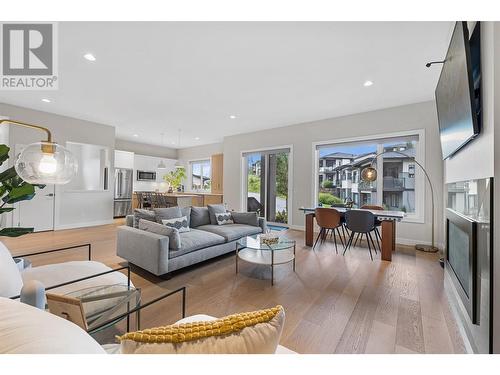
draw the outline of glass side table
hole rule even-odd
[[[95,333],[111,326],[126,318],[127,320],[127,331],[129,331],[130,321],[130,315],[122,316],[127,312],[140,306],[141,302],[141,293],[140,289],[133,287],[129,287],[125,284],[115,284],[113,285],[108,285],[89,287],[66,294],[64,296],[75,298],[81,301],[83,310],[87,325],[87,331]],[[140,320],[140,309],[136,313],[136,318],[137,325]],[[139,329],[138,325],[135,329]]]
[[[293,262],[293,270],[295,273],[296,265],[296,241],[280,235],[277,243],[269,245],[261,242],[260,235],[246,236],[237,241],[236,246],[236,273],[238,273],[238,259],[251,263],[256,264],[266,265],[271,267],[271,285],[274,285],[274,266],[291,262]]]

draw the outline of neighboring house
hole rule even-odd
[[[335,152],[319,158],[319,182],[321,187],[326,180],[333,182],[333,188],[325,189],[343,200],[352,199],[356,207],[360,207],[364,205],[377,203],[377,182],[369,183],[360,180],[361,171],[370,164],[376,153],[374,152],[358,155]],[[413,160],[415,153],[415,148],[410,148],[405,144],[387,147],[383,151],[401,151],[409,156],[405,157],[395,152],[389,152],[383,155],[384,160],[383,171],[383,190],[382,203],[389,209],[397,209],[412,213],[415,209],[415,164]]]

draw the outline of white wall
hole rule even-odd
[[[58,115],[0,103],[0,115],[9,117],[11,119],[44,126],[50,129],[53,135],[53,140],[60,144],[65,145],[67,141],[99,145],[109,148],[110,161],[113,166],[113,161],[115,138],[115,129],[111,126],[85,121]],[[109,191],[95,192],[66,192],[64,186],[56,186],[55,209],[55,228],[60,229],[111,223],[113,218],[113,186],[111,181]],[[11,149],[16,144],[26,144],[39,141],[45,138],[45,134],[31,129],[10,126],[10,141]],[[112,176],[112,167],[109,175]],[[12,158],[8,162],[13,163]]]
[[[128,140],[115,139],[115,148],[118,150],[133,152],[140,155],[146,155],[164,158],[177,159],[177,150],[172,148],[153,145],[145,144],[138,142],[126,141]]]
[[[420,103],[336,118],[317,121],[251,133],[232,136],[224,138],[224,200],[230,208],[241,209],[241,152],[269,147],[293,145],[293,199],[291,203],[291,225],[304,227],[304,215],[298,208],[313,205],[313,142],[365,136],[421,129],[425,129],[425,165],[435,188],[436,204],[436,237],[438,245],[443,243],[442,212],[442,186],[443,176],[441,150],[438,134],[437,116],[434,102]],[[418,243],[429,243],[431,238],[431,215],[430,190],[426,183],[425,199],[426,203],[424,223],[400,223],[397,230],[398,241],[409,244]]]
[[[483,24],[488,25],[488,30],[493,33],[493,37],[489,45],[494,50],[491,62],[493,71],[492,81],[494,86],[489,98],[488,103],[493,106],[494,116],[493,121],[495,130],[494,135],[494,140],[495,144],[493,158],[494,162],[494,174],[496,181],[494,181],[494,207],[493,250],[493,310],[494,314],[493,325],[493,353],[500,353],[500,256],[500,184],[497,177],[500,175],[500,100],[495,100],[495,94],[499,96],[500,90],[500,23],[496,22],[492,23],[488,22],[483,22]]]

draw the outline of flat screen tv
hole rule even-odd
[[[448,50],[435,92],[443,160],[451,157],[480,133],[480,60],[480,45],[479,24],[478,22],[469,41],[467,22],[456,22]]]

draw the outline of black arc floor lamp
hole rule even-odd
[[[432,241],[431,245],[421,244],[414,245],[417,250],[428,252],[436,252],[440,250],[435,246],[434,219],[435,221],[434,202],[434,190],[429,176],[426,170],[415,158],[408,155],[399,151],[389,150],[377,154],[374,156],[369,166],[365,168],[361,171],[361,178],[363,181],[370,182],[376,181],[377,177],[377,170],[374,166],[377,157],[387,153],[395,153],[411,159],[422,169],[429,184],[431,193],[431,200],[432,220],[431,224],[432,230]]]

